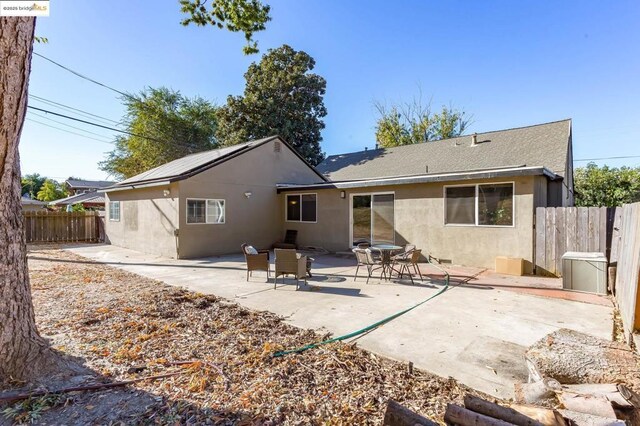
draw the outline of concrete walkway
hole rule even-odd
[[[523,355],[527,347],[547,334],[563,327],[585,332],[609,340],[612,334],[612,308],[605,306],[549,298],[452,280],[452,287],[444,294],[358,340],[360,346],[375,353],[403,361],[412,361],[416,367],[443,376],[451,376],[471,387],[499,397],[508,398],[513,396],[513,383],[526,380],[527,375]],[[256,272],[249,283],[245,281],[246,273],[243,257],[239,255],[190,260],[172,260],[108,245],[83,245],[66,248],[76,254],[176,286],[224,297],[252,309],[267,310],[283,316],[292,325],[324,331],[339,335],[354,331],[425,299],[442,288],[442,281],[435,278],[413,286],[407,282],[381,282],[376,279],[365,285],[365,277],[353,282],[353,260],[324,255],[316,256],[313,279],[299,291],[295,291],[294,281],[289,279],[274,290],[273,282],[266,283],[266,273]],[[423,268],[433,277],[437,276],[437,270],[427,265]]]

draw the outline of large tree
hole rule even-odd
[[[35,199],[42,186],[43,186],[47,178],[37,173],[33,173],[25,175],[21,179],[21,191],[22,195],[28,195],[30,198]]]
[[[610,207],[619,206],[626,203],[631,203],[640,201],[640,167],[631,168],[629,167],[612,168],[607,166],[598,167],[595,163],[590,163],[585,167],[577,168],[574,173],[575,202],[577,206],[594,206],[598,207],[605,206]]]
[[[99,164],[101,169],[119,178],[127,178],[178,158],[194,153],[212,149],[218,146],[215,138],[216,122],[216,107],[202,98],[188,98],[175,91],[165,88],[148,88],[136,96],[125,96],[123,100],[126,108],[126,113],[122,121],[130,135],[116,137],[115,149],[108,154],[108,158]]]
[[[247,43],[243,48],[244,54],[253,54],[258,52],[257,43],[253,38],[253,33],[266,29],[266,23],[271,20],[269,13],[271,8],[258,0],[212,0],[208,6],[206,0],[180,0],[181,10],[188,16],[180,22],[185,26],[192,23],[201,26],[211,25],[233,32],[243,32]]]
[[[395,104],[389,107],[379,102],[374,103],[378,114],[376,129],[376,140],[379,147],[390,147],[420,143],[460,136],[468,127],[470,120],[466,113],[462,110],[444,106],[437,112],[432,112],[430,103],[423,105],[420,97],[410,102],[399,104]]]
[[[41,187],[37,194],[37,198],[38,200],[47,202],[57,200],[66,197],[68,194],[64,187],[58,182],[52,179],[46,179],[44,183]]]
[[[32,380],[56,370],[64,364],[37,331],[32,302],[26,255],[26,244],[20,205],[21,192],[20,171],[18,146],[26,112],[28,84],[34,36],[35,17],[1,17],[0,22],[0,124],[0,209],[0,383],[12,380]]]
[[[231,145],[251,140],[278,134],[291,144],[306,160],[315,165],[324,160],[324,154],[321,150],[321,131],[325,126],[323,120],[327,113],[323,99],[326,88],[325,78],[311,72],[315,66],[315,60],[305,52],[295,50],[286,44],[278,48],[269,50],[258,63],[252,63],[245,74],[246,84],[243,96],[229,96],[226,105],[221,108],[218,115],[218,138],[223,145]]]

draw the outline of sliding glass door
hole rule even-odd
[[[380,244],[393,244],[395,240],[394,223],[394,194],[389,193],[387,194],[365,194],[353,195],[351,201],[352,224],[351,228],[352,232],[352,244],[355,246],[361,243]]]

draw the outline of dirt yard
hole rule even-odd
[[[283,424],[380,424],[388,398],[394,399],[424,415],[441,422],[447,402],[460,402],[466,392],[478,394],[453,380],[414,370],[410,373],[407,365],[373,355],[352,344],[341,343],[280,358],[271,357],[274,350],[299,347],[326,337],[290,326],[271,313],[250,311],[224,299],[185,291],[53,248],[30,247],[29,266],[38,325],[41,333],[49,338],[57,350],[77,359],[94,373],[79,379],[82,383],[111,382],[176,372],[174,376],[106,390],[37,398],[9,407],[3,407],[2,423],[35,421],[40,424],[233,424],[256,425]]]

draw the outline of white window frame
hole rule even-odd
[[[285,212],[284,210],[285,218],[285,222],[294,223],[318,223],[318,199],[319,201],[318,193],[306,192],[304,193],[285,193],[284,201],[285,205]],[[316,205],[315,211],[315,215],[316,221],[302,221],[302,195],[315,195]],[[288,215],[288,196],[300,196],[300,220],[289,220]]]
[[[116,222],[120,222],[121,218],[121,202],[119,201],[109,201],[109,221]],[[117,205],[118,214],[117,218],[114,218],[112,214],[112,206],[114,206]]]
[[[353,193],[349,194],[349,244],[353,248],[357,247],[352,244],[353,242],[353,200],[354,196],[365,196],[369,195],[372,196],[372,202],[374,195],[394,195],[394,220],[393,227],[394,233],[393,245],[395,245],[396,225],[396,203],[397,199],[395,191],[386,191],[384,192],[371,192]],[[373,215],[373,209],[371,209],[372,213]]]
[[[186,198],[185,207],[185,223],[188,225],[224,225],[226,222],[226,208],[227,206],[226,199],[216,198],[215,199],[209,198]],[[188,222],[188,205],[189,201],[205,201],[205,222]],[[224,220],[221,222],[208,222],[209,212],[209,201],[222,201],[224,206]]]
[[[477,227],[500,228],[514,228],[516,225],[516,188],[515,181],[503,181],[499,182],[493,182],[469,184],[443,185],[443,213],[444,211],[443,222],[445,227]],[[479,186],[498,185],[503,185],[506,184],[512,184],[512,206],[513,210],[512,215],[512,225],[483,225],[479,224]],[[446,223],[447,213],[447,189],[452,187],[474,187],[475,189],[474,206],[475,212],[474,211],[475,223],[473,224],[452,224]]]

